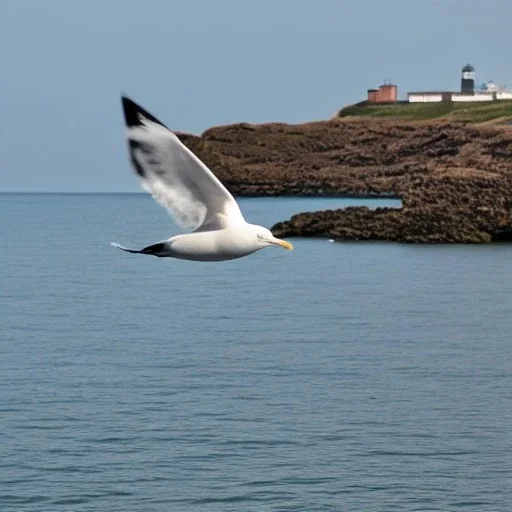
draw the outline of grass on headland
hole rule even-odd
[[[479,103],[461,103],[447,102],[425,103],[410,103],[406,102],[393,104],[359,104],[347,106],[339,111],[338,117],[357,116],[367,116],[371,117],[397,119],[412,121],[435,120],[442,120],[475,123],[496,121],[497,122],[512,122],[512,99]]]

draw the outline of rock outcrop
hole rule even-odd
[[[275,123],[259,125],[239,124],[209,129],[200,137],[182,134],[181,138],[216,174],[233,193],[240,195],[341,195],[348,194],[384,196],[395,195],[402,199],[403,209],[378,209],[356,208],[299,214],[272,227],[277,236],[325,236],[339,240],[390,240],[417,243],[463,242],[476,243],[510,239],[512,200],[512,129],[508,126],[479,126],[460,123],[434,122],[404,122],[368,119],[333,119],[333,120],[293,125]]]

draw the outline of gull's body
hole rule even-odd
[[[113,243],[117,247],[128,252],[201,261],[220,261],[243,257],[271,245],[292,249],[288,242],[275,238],[268,229],[245,221],[235,200],[213,173],[169,130],[153,116],[124,96],[123,103],[131,161],[144,189],[151,193],[155,199],[166,207],[181,226],[193,229],[192,233],[177,235],[165,241],[150,245],[141,250],[129,249]]]
[[[257,231],[260,226],[246,224],[218,230],[176,235],[168,240],[151,245],[141,250],[128,249],[115,243],[113,245],[128,252],[154,255],[160,257],[171,257],[182,259],[201,261],[220,261],[239,258],[250,254],[264,247],[260,242],[255,243],[254,239],[257,235]],[[285,244],[276,244],[287,248]]]

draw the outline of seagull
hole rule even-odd
[[[112,245],[126,252],[198,261],[222,261],[243,257],[266,247],[278,246],[292,251],[293,247],[289,242],[277,238],[266,228],[246,222],[234,198],[206,165],[185,146],[174,133],[155,117],[124,95],[122,101],[127,132],[128,149],[132,166],[141,181],[141,186],[169,211],[177,224],[193,232],[180,234],[138,250],[125,247],[113,241]]]

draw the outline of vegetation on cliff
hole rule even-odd
[[[448,101],[444,101],[437,103],[411,103],[405,102],[376,105],[364,102],[346,106],[338,112],[338,117],[374,117],[398,120],[413,121],[439,120],[450,121],[457,121],[465,123],[493,123],[500,124],[512,122],[512,101],[506,100],[499,101],[489,101],[478,103],[460,103]]]
[[[339,111],[338,116],[343,117],[355,116],[360,117],[374,117],[398,120],[420,121],[427,120],[440,120],[470,123],[507,123],[512,122],[512,100],[493,101],[476,103],[443,102],[427,103],[412,103],[404,102],[392,104],[370,104],[365,102],[345,107]]]
[[[297,125],[289,125],[276,123],[260,125],[241,124],[212,128],[199,137],[184,135],[180,136],[235,194],[244,195],[396,195],[402,198],[403,208],[370,210],[361,208],[299,214],[273,227],[273,231],[279,236],[325,236],[340,240],[390,240],[410,242],[462,242],[482,243],[501,237],[511,225],[512,195],[512,129],[508,126],[479,126],[445,121],[415,122],[351,117]]]

